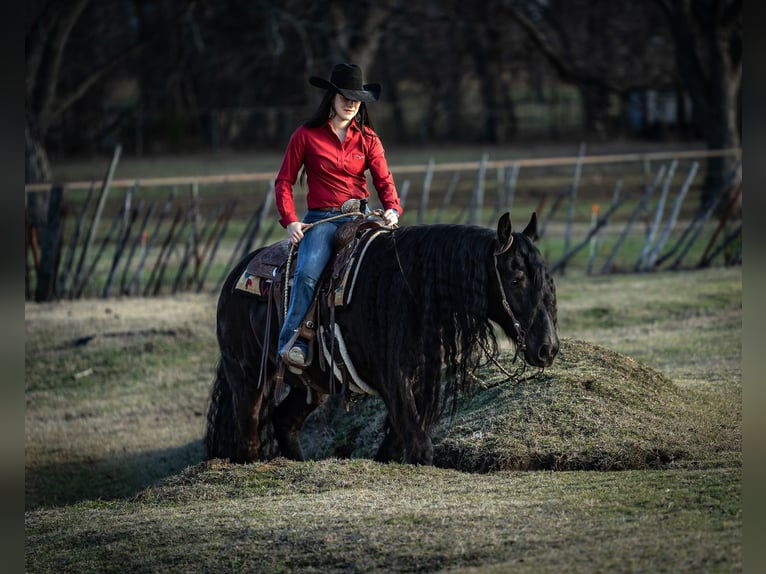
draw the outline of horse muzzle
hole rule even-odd
[[[555,333],[551,337],[547,337],[539,343],[527,337],[526,348],[524,352],[524,357],[527,363],[536,367],[547,367],[551,365],[559,351],[559,340]]]

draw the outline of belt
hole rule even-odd
[[[326,206],[324,207],[310,208],[316,211],[331,213],[341,213],[343,209],[339,206]],[[368,202],[367,198],[365,198],[360,200],[360,209],[363,213],[366,210]]]

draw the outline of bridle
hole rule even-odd
[[[520,323],[516,318],[510,306],[500,274],[498,264],[498,256],[507,252],[513,244],[513,237],[511,234],[508,240],[502,247],[495,251],[493,255],[494,259],[494,267],[501,296],[502,305],[512,322],[516,336],[515,347],[515,354],[512,362],[516,362],[520,352],[526,351],[525,336],[525,332]]]

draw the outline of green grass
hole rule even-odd
[[[203,460],[204,411],[217,353],[214,334],[215,296],[207,295],[26,304],[25,525],[26,572],[214,571],[219,572],[340,572],[344,571],[573,572],[613,571],[732,572],[742,571],[741,268],[718,268],[691,272],[585,277],[571,273],[557,279],[562,350],[554,365],[529,382],[499,384],[503,375],[490,366],[476,375],[494,388],[476,393],[434,432],[437,464],[450,468],[378,464],[368,459],[379,438],[380,402],[365,399],[348,413],[323,407],[308,423],[303,446],[317,459],[299,464],[281,459],[246,466]]]
[[[601,473],[505,472],[479,476],[446,469],[383,465],[365,460],[295,463],[279,460],[265,464],[234,466],[215,461],[198,465],[128,501],[78,503],[67,511],[47,510],[27,514],[27,572],[113,572],[139,570],[183,572],[305,572],[436,571],[476,567],[527,572],[579,571],[736,571],[741,569],[741,472],[739,468],[686,471]]]

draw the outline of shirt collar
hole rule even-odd
[[[360,130],[357,120],[354,118],[349,125],[349,128],[353,130],[354,131],[359,132]],[[331,121],[332,120],[328,118],[326,121],[326,126],[331,132],[332,130]]]

